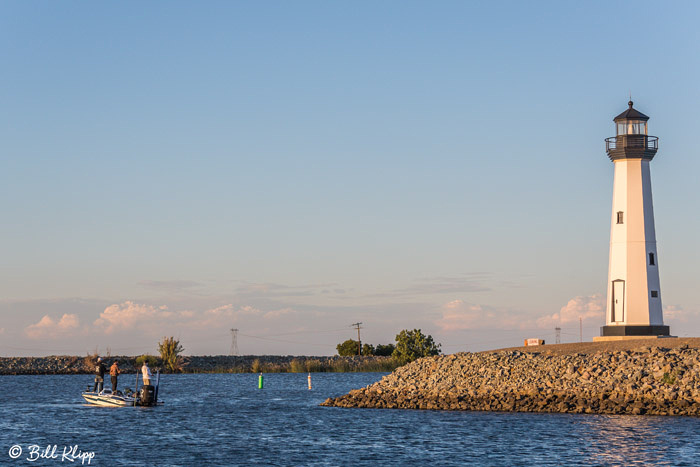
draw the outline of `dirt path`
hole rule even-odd
[[[690,348],[700,348],[700,338],[662,338],[660,339],[641,339],[622,341],[595,342],[572,343],[535,346],[516,347],[487,351],[481,353],[490,353],[504,351],[516,351],[535,353],[548,353],[554,355],[587,354],[593,354],[599,352],[606,352],[626,350],[633,350],[645,347],[658,347],[668,349],[675,348],[685,344]]]

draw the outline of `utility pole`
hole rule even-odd
[[[561,342],[561,328],[559,327],[555,327],[556,344],[560,344]]]
[[[362,349],[360,335],[360,331],[361,327],[359,326],[363,323],[359,322],[351,325],[351,327],[355,327],[357,328],[358,338],[358,355],[361,356],[362,354]]]
[[[230,355],[237,356],[239,355],[239,352],[237,344],[237,335],[238,329],[232,328],[231,330],[230,328],[232,339],[230,351]]]

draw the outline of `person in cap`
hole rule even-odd
[[[102,358],[98,357],[96,366],[95,371],[95,382],[93,392],[98,392],[102,391],[104,384],[104,376],[106,369],[105,365],[102,362]]]
[[[118,366],[118,362],[116,361],[115,360],[110,368],[110,374],[112,386],[112,391],[114,394],[117,390],[118,376],[120,374],[120,370]]]

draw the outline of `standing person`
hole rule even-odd
[[[120,375],[120,370],[118,366],[118,362],[116,361],[115,360],[110,368],[110,372],[112,387],[112,392],[115,393],[117,389],[118,377],[119,373]]]
[[[150,385],[151,374],[150,369],[148,366],[147,361],[144,361],[144,363],[141,369],[143,377],[143,384],[146,385]]]
[[[93,392],[98,392],[102,391],[104,384],[104,376],[106,368],[102,362],[102,358],[98,357],[96,366],[95,371],[95,382]]]

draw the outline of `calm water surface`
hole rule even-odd
[[[257,375],[167,375],[161,378],[160,398],[167,402],[158,408],[104,408],[84,405],[80,393],[92,379],[88,376],[0,376],[0,465],[81,465],[61,460],[62,449],[78,444],[80,450],[96,454],[90,465],[204,466],[247,465],[550,465],[700,465],[700,419],[694,418],[385,410],[324,408],[318,405],[326,399],[375,382],[383,375],[378,373],[312,373],[313,391],[306,389],[307,374],[266,374],[264,390],[257,390]],[[27,461],[29,445],[57,446],[57,458]],[[120,387],[133,386],[132,375],[121,375]],[[9,452],[16,444],[24,450],[21,456],[13,460]]]

